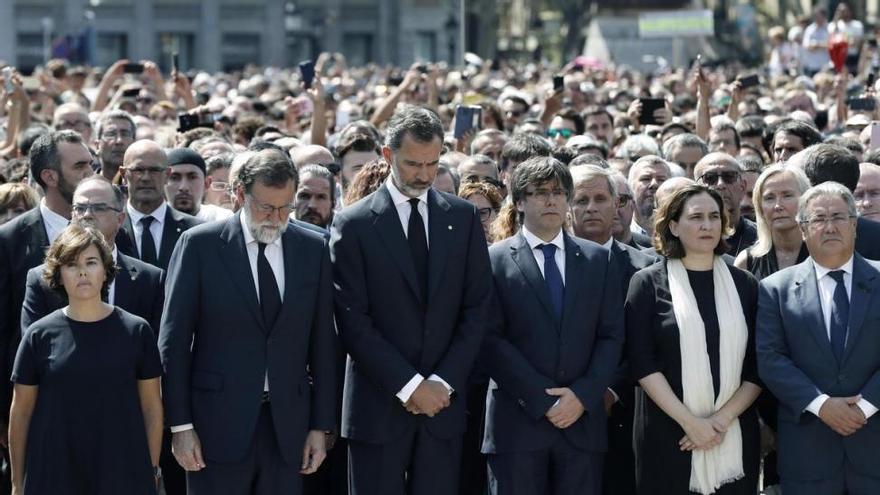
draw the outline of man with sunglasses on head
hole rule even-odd
[[[735,257],[743,250],[753,245],[757,240],[757,228],[755,224],[741,215],[740,204],[746,189],[746,185],[741,166],[735,158],[723,152],[713,152],[700,159],[694,168],[694,177],[697,182],[705,185],[719,193],[722,198],[730,220],[729,224],[734,230],[733,234],[726,239],[729,249],[727,254]]]
[[[134,143],[126,150],[123,161],[123,169],[128,186],[129,200],[126,206],[127,219],[116,237],[116,244],[121,252],[163,269],[167,268],[174,247],[183,232],[201,223],[199,219],[177,210],[167,203],[165,197],[165,188],[171,174],[167,155],[157,143],[147,140],[142,140]]]

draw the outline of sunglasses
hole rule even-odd
[[[740,173],[735,171],[727,171],[723,172],[708,172],[699,177],[698,181],[707,185],[717,185],[719,177],[725,184],[731,185],[738,181],[740,177]]]
[[[565,128],[552,128],[547,130],[547,137],[554,138],[560,135],[565,138],[569,138],[575,133],[571,129]]]

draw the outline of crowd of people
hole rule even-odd
[[[408,69],[347,66],[341,54],[321,54],[312,81],[293,70],[251,67],[237,73],[162,73],[154,62],[121,60],[102,70],[53,60],[29,76],[4,70],[0,109],[5,125],[0,164],[0,365],[11,379],[0,390],[6,458],[3,492],[18,494],[511,494],[869,494],[880,493],[880,471],[873,461],[880,385],[880,216],[880,135],[874,71],[880,70],[876,40],[842,3],[829,23],[823,7],[793,29],[772,28],[767,63],[758,69],[698,58],[686,69],[649,73],[577,59],[559,69],[545,64],[508,65],[470,60],[464,67],[417,63]],[[837,35],[848,41],[845,63],[835,69],[827,41]],[[478,113],[470,126],[459,123],[465,107]]]

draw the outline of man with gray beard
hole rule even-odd
[[[271,148],[253,154],[237,172],[236,195],[242,210],[228,220],[205,224],[184,232],[170,260],[159,346],[166,373],[164,387],[167,424],[171,425],[173,454],[187,473],[187,484],[190,495],[223,493],[241,495],[302,494],[302,476],[316,472],[326,456],[326,435],[332,433],[336,423],[338,346],[333,326],[331,265],[323,236],[288,222],[297,186],[297,172],[288,156]]]

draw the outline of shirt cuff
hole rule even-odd
[[[402,404],[408,402],[411,396],[414,392],[418,386],[424,379],[421,375],[417,373],[411,379],[396,395]]]
[[[171,433],[176,433],[190,430],[194,429],[194,427],[192,423],[188,423],[188,424],[179,425],[170,427]]]
[[[879,409],[862,397],[857,404],[862,411],[865,416],[866,420],[875,414]]]
[[[827,401],[830,397],[826,394],[821,394],[817,397],[807,406],[806,411],[810,412],[819,417],[819,412],[821,408],[825,401]]]
[[[447,382],[437,375],[433,374],[429,376],[428,380],[440,382],[447,390],[450,395],[454,392],[454,390]]]
[[[611,393],[614,399],[614,403],[620,402],[620,399],[618,395],[613,389],[609,387],[609,388],[606,389]]]

